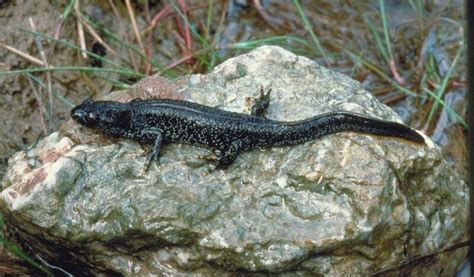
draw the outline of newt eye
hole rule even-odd
[[[83,125],[90,127],[94,127],[97,123],[98,121],[97,114],[86,111],[82,105],[80,105],[76,107],[71,111],[71,117],[76,121]]]
[[[91,120],[96,120],[97,117],[96,116],[94,113],[88,113],[87,116],[88,119]]]
[[[97,114],[93,113],[87,113],[84,118],[84,120],[87,126],[91,127],[95,126],[98,122],[98,118]]]

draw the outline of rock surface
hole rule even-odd
[[[226,170],[211,171],[209,162],[197,157],[210,154],[206,149],[185,145],[173,144],[163,147],[159,165],[152,164],[148,173],[143,173],[147,147],[128,140],[111,140],[71,121],[65,123],[60,132],[52,134],[27,151],[14,154],[4,177],[1,206],[8,234],[20,237],[51,263],[72,272],[117,272],[127,275],[194,273],[219,276],[224,273],[285,273],[342,275],[352,273],[451,275],[462,262],[468,247],[454,247],[468,239],[468,188],[441,157],[439,149],[430,142],[424,147],[403,141],[348,132],[328,136],[296,146],[254,150],[240,155],[236,162]],[[265,46],[225,62],[206,75],[190,75],[172,81],[156,76],[145,79],[128,91],[113,92],[106,98],[122,101],[133,99],[162,97],[188,100],[232,111],[248,113],[253,98],[258,96],[260,86],[273,89],[267,117],[284,121],[298,120],[327,112],[344,110],[395,121],[401,121],[392,110],[380,103],[355,81],[278,47]]]

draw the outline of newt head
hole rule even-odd
[[[100,130],[110,135],[117,136],[122,136],[123,129],[129,126],[130,113],[122,103],[107,101],[93,101],[89,99],[80,104],[71,110],[71,117],[77,122],[86,127]]]
[[[89,99],[87,99],[81,104],[73,108],[71,112],[71,116],[74,120],[82,125],[92,128],[95,128],[98,124],[98,119],[99,117],[97,112],[93,101]]]

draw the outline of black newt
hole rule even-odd
[[[216,154],[216,167],[224,168],[232,164],[240,153],[259,147],[272,147],[299,144],[331,134],[344,131],[351,131],[388,137],[398,138],[419,144],[424,144],[425,140],[418,132],[403,124],[363,116],[347,112],[337,112],[323,114],[300,121],[288,122],[275,121],[264,117],[263,114],[269,103],[269,90],[267,94],[262,93],[252,110],[251,114],[246,114],[231,112],[182,100],[159,99],[147,100],[136,99],[127,103],[87,100],[71,110],[71,115],[74,120],[87,127],[99,130],[109,136],[126,138],[153,145],[148,162],[154,159],[158,160],[161,145],[171,143],[184,143],[209,148]]]

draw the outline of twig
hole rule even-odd
[[[62,29],[63,20],[62,15],[58,20],[57,25],[54,32],[54,35],[53,35],[55,39],[59,39],[60,34]]]
[[[141,32],[144,33],[152,31],[156,26],[161,18],[172,14],[176,12],[172,10],[172,5],[170,4],[166,4],[164,8],[156,14],[150,22],[148,27]],[[204,3],[197,2],[193,5],[191,5],[191,10],[196,10],[211,6],[210,5],[209,2],[212,4],[214,3],[214,0],[207,0],[209,1],[202,2]],[[227,1],[225,0],[216,0],[216,3],[223,4],[225,8]],[[223,11],[225,12],[227,9],[224,8]]]
[[[168,69],[172,68],[178,65],[183,63],[187,63],[192,64],[192,61],[191,61],[193,57],[192,53],[187,49],[185,44],[186,44],[184,40],[175,30],[171,30],[171,33],[175,38],[178,42],[178,44],[180,47],[183,53],[182,58],[181,58],[177,61],[174,62],[166,67]]]
[[[171,13],[171,5],[168,4],[159,12],[154,16],[150,23],[148,28],[144,31],[150,31],[154,29],[160,19],[165,16]]]
[[[449,81],[449,86],[452,87],[457,88],[461,87],[465,87],[466,86],[466,82],[460,82],[453,80],[454,81]]]
[[[152,60],[152,54],[153,56],[152,47],[152,33],[149,33],[147,37],[147,42],[146,53],[145,53],[148,60]],[[147,63],[145,70],[145,75],[150,75],[150,74],[152,70],[152,65],[151,63]]]
[[[406,98],[406,95],[404,94],[400,94],[393,96],[385,100],[383,100],[383,103],[387,105],[391,104],[395,102],[397,102]]]
[[[389,57],[389,66],[392,73],[395,81],[401,85],[405,85],[405,81],[399,74],[397,68],[391,49],[388,26],[385,14],[384,0],[379,0],[381,17],[382,17],[382,26],[383,24],[385,42]]]
[[[255,7],[257,10],[257,11],[268,24],[269,22],[271,26],[272,25],[270,21],[269,20],[269,16],[263,8],[261,4],[260,0],[253,0]]]
[[[129,36],[127,31],[123,27],[122,17],[120,16],[118,11],[113,1],[114,0],[109,0],[109,3],[112,8],[112,9],[117,20],[118,23],[119,21],[119,29],[124,32],[124,37],[127,43],[130,44],[129,41]],[[134,69],[134,71],[138,72],[139,68],[134,55],[133,54],[132,50],[130,48],[126,48],[128,53]]]
[[[59,18],[55,30],[53,37],[56,39],[59,39],[60,33],[61,33],[62,25],[69,15],[75,4],[76,0],[72,0],[68,5],[63,13]]]
[[[389,66],[395,81],[401,85],[405,85],[405,80],[399,75],[395,61],[392,58],[389,62]]]
[[[45,64],[40,60],[30,55],[20,51],[21,50],[17,50],[17,49],[5,44],[0,42],[0,47],[1,47],[23,58],[33,63],[41,66],[45,66]]]
[[[83,26],[81,21],[78,15],[80,13],[79,10],[79,0],[77,0],[74,5],[74,9],[76,14],[77,24],[79,40],[79,43],[82,50],[81,53],[84,59],[88,59],[86,58],[88,57],[86,52],[87,50],[84,34]]]
[[[262,5],[260,0],[253,0],[255,7],[257,11],[264,20],[274,29],[280,27],[282,24],[283,23],[281,19],[272,18],[264,9]]]
[[[152,45],[153,33],[149,32],[146,36],[147,39],[146,42],[145,54],[148,60],[151,61],[153,52],[152,51]],[[148,1],[145,1],[145,16],[147,23],[150,23],[151,19],[149,3]],[[151,63],[147,63],[145,69],[145,75],[150,75],[151,69],[152,71],[152,67]]]
[[[126,4],[128,13],[132,24],[132,26],[136,39],[138,43],[139,47],[144,54],[145,52],[145,50],[142,42],[141,37],[135,18],[134,12],[130,2],[130,0],[126,0]]]
[[[42,102],[41,98],[38,93],[33,83],[33,82],[29,76],[27,76],[28,82],[33,92],[38,103],[40,120],[41,126],[45,135],[49,134],[48,133],[46,125],[44,118],[43,110],[44,106]]]
[[[105,47],[109,52],[115,55],[117,55],[117,53],[104,41],[90,25],[88,22],[84,21],[81,15],[77,15],[79,16],[79,20],[83,23],[83,26],[85,26],[87,31],[89,32],[91,36],[93,36],[95,40]]]
[[[183,11],[180,13],[178,12],[175,16],[176,23],[180,34],[183,39],[180,40],[182,43],[181,49],[183,58],[185,58],[186,62],[190,61],[191,60],[187,59],[192,54],[190,50],[192,46],[191,36],[190,35],[189,28],[189,24],[186,24],[187,18],[187,10],[185,4],[181,1],[183,0],[178,0],[178,1],[179,8]],[[184,27],[180,19],[180,16],[182,16],[185,22]],[[178,7],[175,7],[175,9],[178,9]]]
[[[49,129],[50,131],[53,127],[52,123],[53,113],[53,106],[52,87],[51,72],[48,71],[46,72],[47,88],[49,104]],[[37,47],[45,67],[48,68],[50,67],[45,54],[41,41],[41,37],[37,35],[35,35],[35,41],[36,47]],[[36,27],[31,17],[29,17],[29,22],[31,27],[34,32],[36,32]],[[45,133],[46,135],[49,133]]]
[[[192,41],[190,32],[189,28],[189,24],[185,24],[184,32],[184,36],[186,44],[187,49],[192,49]],[[178,0],[178,4],[179,4],[181,9],[184,16],[184,19],[187,20],[188,14],[188,12],[186,4],[183,0]]]
[[[193,56],[191,55],[183,57],[182,58],[178,60],[167,66],[166,67],[167,70],[171,69],[183,63],[184,63],[193,58]]]

